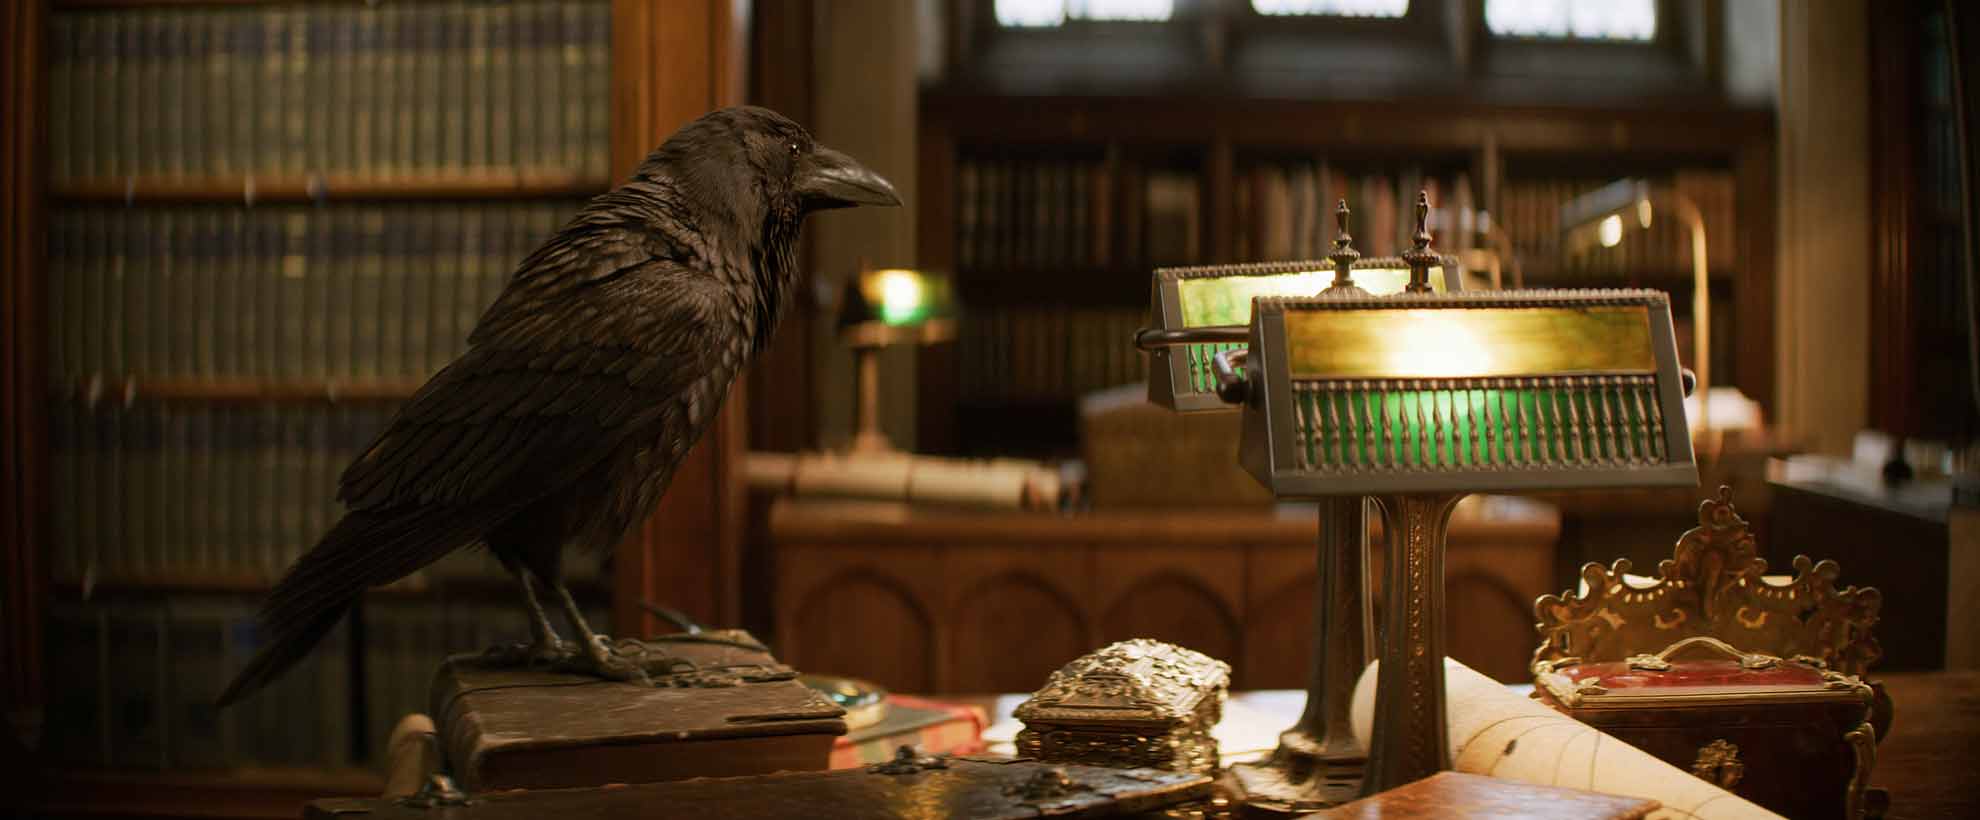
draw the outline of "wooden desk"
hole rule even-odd
[[[785,501],[772,507],[770,529],[777,590],[776,643],[781,658],[802,670],[866,677],[897,691],[930,693],[1036,689],[1057,666],[1111,641],[1142,636],[1170,641],[1231,662],[1235,686],[1246,688],[1304,688],[1316,571],[1317,516],[1312,507],[1094,512],[1070,516],[1038,513],[939,511],[890,505]],[[1521,499],[1477,497],[1458,507],[1450,529],[1446,574],[1451,654],[1501,680],[1524,680],[1534,644],[1532,601],[1554,589],[1551,568],[1560,519],[1552,507]]]
[[[1951,818],[1980,818],[1980,672],[1908,672],[1879,676],[1893,700],[1895,712],[1891,735],[1880,744],[1871,785],[1888,790],[1891,801],[1885,820],[1943,820]],[[1304,703],[1298,692],[1254,691],[1233,693],[1232,700],[1259,712],[1275,714],[1291,727]],[[1008,711],[1020,699],[1007,696],[951,696],[946,699],[983,707],[993,723],[1011,718]]]

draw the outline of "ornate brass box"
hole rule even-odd
[[[1795,576],[1784,584],[1768,580],[1753,538],[1730,504],[1730,490],[1721,487],[1719,498],[1701,504],[1700,526],[1685,533],[1654,579],[1630,577],[1627,559],[1607,568],[1591,563],[1581,571],[1587,589],[1579,594],[1542,597],[1535,606],[1542,642],[1534,658],[1536,697],[1576,718],[1772,810],[1797,818],[1863,818],[1877,735],[1871,723],[1875,694],[1860,676],[1880,652],[1870,632],[1882,600],[1876,589],[1836,588],[1836,562],[1794,558]]]
[[[1228,665],[1207,655],[1153,640],[1137,639],[1112,644],[1075,660],[1051,674],[1044,687],[1015,709],[1014,716],[1026,724],[1015,740],[1019,755],[1044,761],[1116,767],[1141,767],[1201,773],[1217,767],[1218,747],[1210,731],[1221,718],[1230,672]]]

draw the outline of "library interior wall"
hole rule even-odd
[[[844,0],[814,6],[813,136],[861,161],[892,182],[904,205],[899,208],[863,208],[814,214],[806,229],[813,247],[812,286],[819,289],[821,314],[812,322],[817,443],[828,448],[845,445],[853,430],[855,378],[852,353],[838,337],[835,323],[839,293],[863,256],[879,267],[903,267],[915,265],[917,126],[917,70],[920,58],[916,0]],[[897,346],[882,351],[880,424],[897,448],[913,450],[916,430],[916,357],[912,346]]]
[[[1870,213],[1869,45],[1866,0],[1815,0],[1780,4],[1780,44],[1778,238],[1780,264],[1776,284],[1776,389],[1774,421],[1783,433],[1817,451],[1846,455],[1855,434],[1868,420]]]

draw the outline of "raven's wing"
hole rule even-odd
[[[688,388],[729,371],[726,316],[733,316],[733,298],[712,275],[637,251],[637,243],[598,242],[610,246],[588,254],[585,240],[561,237],[523,263],[534,275],[516,278],[478,324],[468,351],[424,385],[341,478],[339,496],[351,509],[279,582],[260,611],[264,646],[219,699],[223,706],[265,685],[295,663],[328,633],[363,589],[402,578],[483,534],[523,506],[572,482],[626,443],[627,435],[673,417],[695,423],[708,414],[709,391]]]
[[[709,373],[723,341],[731,297],[716,278],[667,260],[644,258],[581,275],[545,276],[540,269],[529,280],[515,280],[479,323],[466,354],[440,372],[411,399],[383,433],[341,476],[339,498],[360,511],[405,505],[498,506],[511,511],[575,480],[624,442],[624,436],[666,414],[701,409],[682,406],[701,397],[687,388]]]

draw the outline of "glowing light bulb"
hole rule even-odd
[[[1604,248],[1612,248],[1617,246],[1621,240],[1623,224],[1620,215],[1612,214],[1603,219],[1599,225],[1599,241]]]
[[[911,321],[917,317],[923,306],[923,290],[920,278],[912,272],[903,270],[885,270],[877,274],[877,288],[880,294],[880,309],[882,321],[892,325]]]
[[[1640,199],[1637,203],[1637,214],[1640,227],[1647,230],[1652,226],[1653,209],[1650,200],[1646,199]]]

